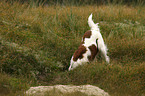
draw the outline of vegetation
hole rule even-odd
[[[0,68],[0,95],[6,95],[10,96],[19,94],[20,95],[31,86],[43,85],[64,84],[76,84],[74,85],[90,84],[95,85],[101,88],[107,92],[112,96],[138,96],[145,95],[145,45],[144,47],[145,39],[145,15],[144,17],[145,10],[145,6],[136,6],[118,5],[108,4],[110,5],[92,6],[88,5],[82,6],[41,6],[41,5],[37,7],[33,5],[26,4],[21,4],[17,2],[13,2],[13,4],[4,1],[0,1]],[[79,67],[72,71],[68,72],[68,68],[71,56],[76,49],[79,45],[84,32],[90,29],[87,23],[87,18],[93,12],[93,18],[95,22],[99,22],[101,32],[108,47],[109,51],[109,55],[111,59],[111,63],[109,65],[98,55],[95,61],[85,65]]]
[[[5,0],[8,2],[12,3],[16,1],[19,1],[21,3],[28,3],[28,4],[37,6],[42,5],[48,4],[49,5],[64,5],[62,6],[68,5],[66,6],[71,5],[79,6],[82,5],[80,6],[85,5],[99,5],[114,4],[120,4],[131,5],[135,5],[133,6],[138,5],[144,5],[145,3],[145,1],[143,0]]]

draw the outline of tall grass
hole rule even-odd
[[[145,6],[139,6],[131,7],[123,5],[113,5],[91,6],[88,5],[84,6],[62,6],[32,7],[27,4],[21,4],[17,2],[11,4],[1,1],[0,6],[1,14],[0,21],[0,74],[2,78],[0,82],[0,85],[4,85],[0,89],[4,90],[8,90],[12,91],[12,94],[16,94],[18,89],[25,89],[20,85],[26,83],[26,90],[29,86],[39,84],[47,85],[58,84],[75,84],[79,85],[84,84],[91,84],[96,85],[108,92],[114,96],[129,96],[127,95],[138,96],[143,95],[145,90],[144,85],[145,80],[144,76],[145,62],[145,48],[144,44],[145,40],[145,24],[144,20]],[[80,67],[73,71],[67,72],[71,56],[76,49],[79,45],[82,37],[85,31],[89,30],[87,22],[87,18],[93,12],[93,20],[99,23],[101,32],[108,47],[109,51],[109,55],[111,59],[111,64],[108,66],[100,56],[97,56],[95,61]],[[9,85],[9,81],[11,83],[11,78],[15,78],[14,83]],[[22,77],[25,81],[19,84],[17,81],[21,81]],[[5,87],[5,85],[12,86],[10,87]],[[7,84],[4,82],[6,80]]]
[[[122,4],[134,6],[139,5],[141,6],[145,4],[145,1],[143,0],[5,0],[8,2],[12,4],[17,1],[18,2],[22,3],[26,3],[26,2],[30,4],[31,6],[50,5],[56,5],[71,6],[77,6],[92,5],[99,5],[114,4],[119,4],[123,5]]]

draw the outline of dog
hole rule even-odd
[[[97,23],[95,24],[92,19],[92,13],[88,18],[88,24],[91,29],[91,30],[86,31],[83,37],[82,36],[82,40],[80,45],[73,55],[71,59],[69,69],[68,69],[69,71],[72,70],[78,66],[83,64],[89,62],[93,61],[95,57],[98,53],[98,52],[102,54],[101,55],[105,58],[105,60],[108,64],[110,60],[109,57],[108,55],[107,57],[107,49],[108,51],[106,44],[105,46],[103,38],[100,32],[100,30],[98,24],[100,23]]]

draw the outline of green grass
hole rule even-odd
[[[6,95],[10,96],[23,93],[27,89],[31,86],[42,85],[67,84],[76,84],[74,85],[90,84],[95,85],[103,89],[108,92],[112,96],[140,96],[145,94],[145,45],[144,47],[145,39],[145,18],[144,14],[145,6],[136,6],[134,7],[122,5],[111,5],[91,6],[87,5],[83,6],[63,6],[33,7],[27,4],[20,4],[16,2],[11,4],[1,1],[0,4],[0,78],[0,95]],[[87,18],[93,12],[93,19],[95,22],[99,22],[101,32],[107,45],[109,50],[109,54],[111,61],[110,65],[107,65],[103,59],[99,56],[97,56],[94,62],[79,67],[72,71],[68,72],[67,70],[69,65],[70,59],[73,53],[79,45],[84,32],[90,29],[87,23]],[[76,92],[71,94],[77,94]]]

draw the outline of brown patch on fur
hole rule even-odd
[[[85,46],[81,45],[80,45],[78,49],[79,50],[76,50],[73,56],[73,61],[77,61],[78,59],[82,59],[83,58],[83,54],[86,53],[87,50],[86,50]]]
[[[86,38],[90,38],[92,33],[89,29],[88,31],[86,31],[82,39],[84,40],[80,43],[83,44],[84,42],[85,37]]]
[[[90,57],[89,55],[88,57],[89,61],[93,61],[98,52],[98,49],[94,44],[88,47],[90,49],[91,53]]]

